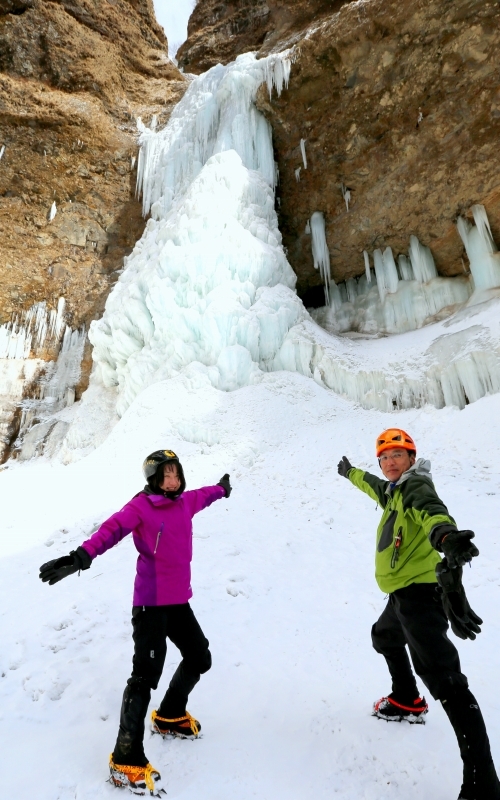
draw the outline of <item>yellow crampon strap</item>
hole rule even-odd
[[[152,793],[155,788],[154,780],[152,776],[154,771],[155,773],[156,771],[149,762],[145,768],[145,772],[144,774],[146,786]]]
[[[122,765],[115,764],[112,759],[113,754],[111,754],[109,761],[110,767],[118,772],[121,772],[128,781],[135,784],[143,778],[147,788],[152,793],[155,788],[153,773],[158,773],[149,762],[145,767]]]
[[[199,731],[195,718],[188,712],[183,716],[178,718],[173,718],[169,719],[159,716],[156,711],[153,711],[151,716],[153,723],[157,720],[161,722],[171,723],[180,722],[188,720],[189,721],[191,730],[196,737],[198,735]]]

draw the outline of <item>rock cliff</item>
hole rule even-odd
[[[87,323],[99,313],[126,255],[144,230],[140,205],[135,198],[136,117],[142,116],[148,124],[155,113],[164,122],[186,87],[185,80],[167,56],[167,43],[163,30],[155,20],[151,0],[0,0],[0,233],[0,324],[41,299],[56,307],[59,296],[65,296],[68,319],[74,328]]]
[[[187,81],[168,57],[167,40],[155,18],[151,0],[0,0],[0,326],[24,315],[35,303],[46,302],[47,311],[58,308],[59,298],[65,297],[65,321],[76,330],[101,314],[107,296],[127,256],[144,229],[140,202],[135,198],[136,118],[141,116],[148,125],[155,114],[162,125],[187,87]],[[40,397],[40,381],[54,373],[53,361],[59,350],[64,327],[57,326],[61,334],[45,338],[45,347],[32,347],[29,360],[2,359],[0,365],[0,458],[6,454],[26,420],[26,399]],[[90,349],[87,344],[81,375],[72,378],[77,399],[86,385],[91,364]],[[31,424],[39,419],[31,413]]]
[[[310,236],[305,233],[307,221],[315,210],[325,214],[333,277],[337,282],[363,273],[362,251],[391,245],[395,254],[408,251],[409,234],[414,234],[431,249],[441,275],[458,275],[468,270],[468,262],[454,222],[458,214],[466,213],[473,203],[484,203],[496,238],[500,241],[500,179],[497,154],[500,131],[500,69],[496,54],[500,46],[500,5],[488,0],[372,0],[332,3],[268,0],[264,2],[199,0],[189,23],[189,39],[179,53],[179,61],[190,71],[200,71],[216,62],[234,59],[242,49],[258,50],[262,54],[294,46],[296,57],[288,91],[271,100],[263,86],[257,103],[272,123],[280,180],[278,199],[281,228],[291,263],[298,276],[298,291],[311,306],[323,303],[319,276],[313,267]],[[305,170],[300,145],[303,138],[308,166]],[[351,197],[347,206],[343,195],[347,190]]]

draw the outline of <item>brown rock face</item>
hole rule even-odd
[[[136,116],[142,116],[148,124],[155,113],[163,124],[188,84],[167,56],[167,40],[155,19],[151,0],[0,0],[0,265],[0,324],[42,299],[54,308],[60,295],[66,298],[69,323],[75,328],[90,322],[100,311],[126,255],[143,232],[140,203],[135,199]]]
[[[498,170],[498,144],[500,133],[500,70],[497,55],[500,45],[500,5],[488,0],[372,0],[362,3],[266,2],[267,16],[262,14],[259,28],[254,12],[259,4],[200,0],[190,20],[189,37],[178,56],[190,71],[210,65],[219,51],[224,61],[236,57],[241,43],[245,49],[259,49],[262,55],[294,45],[296,56],[288,91],[271,101],[264,86],[259,92],[258,105],[272,123],[280,180],[278,191],[280,224],[291,263],[298,276],[298,291],[309,304],[321,304],[320,279],[312,264],[310,236],[305,233],[306,223],[315,210],[325,214],[333,277],[337,282],[363,273],[362,251],[391,246],[395,255],[407,252],[410,234],[416,234],[432,251],[440,274],[461,275],[469,266],[453,221],[476,203],[484,203],[498,243],[500,239],[500,174]],[[250,22],[246,34],[228,41],[223,28],[246,13]],[[308,165],[304,169],[299,140],[304,139]],[[351,197],[348,211],[341,191],[349,188]]]
[[[199,0],[190,18],[188,26],[188,39],[177,52],[178,63],[188,72],[198,74],[219,63],[229,63],[242,53],[261,49],[268,52],[314,20],[319,21],[337,10],[349,0],[297,0],[293,3],[287,0]]]

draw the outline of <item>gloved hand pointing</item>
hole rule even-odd
[[[69,555],[52,560],[43,564],[40,568],[40,579],[44,582],[48,582],[51,586],[64,578],[80,570],[86,570],[91,566],[92,560],[90,556],[84,548],[78,547],[76,551],[71,551]]]
[[[226,473],[220,480],[217,485],[220,485],[225,491],[227,499],[231,494],[232,488],[230,484],[230,478],[229,474]]]
[[[467,530],[462,531],[452,531],[444,535],[439,544],[439,547],[446,557],[449,569],[453,569],[463,566],[473,558],[479,555],[479,551],[476,546],[470,541],[475,535],[473,531]]]
[[[348,478],[349,471],[353,468],[346,456],[343,456],[341,460],[339,461],[338,466],[338,473],[343,477]]]

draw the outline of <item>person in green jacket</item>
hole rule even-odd
[[[475,639],[483,621],[470,609],[462,585],[462,567],[480,552],[472,542],[473,531],[460,531],[434,488],[428,459],[416,458],[416,446],[411,436],[401,429],[390,429],[383,432],[376,441],[376,454],[385,480],[352,466],[345,455],[338,464],[338,473],[378,503],[383,511],[376,538],[375,576],[380,589],[388,595],[388,604],[372,629],[373,648],[385,657],[392,680],[392,692],[374,704],[373,715],[388,721],[423,722],[428,709],[425,699],[420,696],[407,652],[408,648],[415,671],[435,699],[440,701],[455,731],[463,762],[463,782],[458,800],[500,800],[500,788],[481,711],[461,670],[458,652],[447,636],[448,623],[460,638]]]

